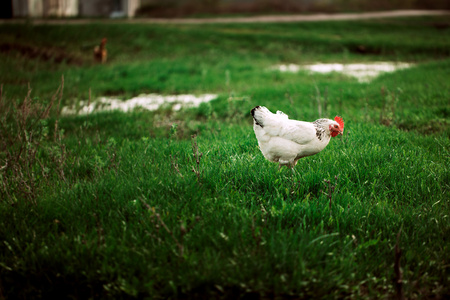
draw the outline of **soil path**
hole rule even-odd
[[[450,11],[446,10],[396,10],[394,11],[373,12],[353,13],[324,14],[302,15],[278,15],[264,16],[242,17],[228,17],[206,18],[141,18],[122,20],[124,19],[32,19],[32,24],[82,24],[103,22],[112,23],[134,23],[143,24],[147,23],[151,24],[155,23],[162,24],[199,24],[222,23],[265,23],[288,22],[335,21],[348,20],[356,20],[380,18],[410,17],[415,16],[450,16]],[[11,23],[20,23],[25,21],[22,19],[12,19],[10,20],[0,20],[0,24]]]

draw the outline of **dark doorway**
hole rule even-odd
[[[4,1],[0,1],[0,19],[7,19],[12,18],[12,0],[8,0]]]
[[[123,9],[122,10],[121,0],[114,0],[113,3],[113,11],[122,11]]]

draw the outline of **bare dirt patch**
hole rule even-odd
[[[65,63],[71,65],[77,65],[79,66],[83,64],[83,60],[75,55],[68,53],[65,49],[56,47],[42,47],[26,45],[14,43],[2,43],[0,46],[0,53],[13,54],[15,53],[26,58],[33,59],[38,59],[44,61],[51,61],[58,64]]]

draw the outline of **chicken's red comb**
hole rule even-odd
[[[339,116],[336,116],[334,120],[339,124],[341,131],[345,130],[344,129],[344,123],[343,119]]]

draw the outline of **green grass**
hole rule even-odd
[[[0,106],[2,113],[0,169],[0,296],[7,298],[213,298],[397,298],[395,258],[396,245],[401,249],[402,291],[406,298],[445,298],[450,294],[449,259],[450,130],[449,126],[450,72],[450,31],[432,26],[449,21],[438,17],[354,22],[188,26],[108,24],[54,26],[0,25],[0,39],[5,46],[1,47],[0,80],[3,84]],[[343,116],[346,126],[344,136],[333,139],[322,153],[300,160],[293,173],[265,160],[260,152],[251,125],[250,109],[257,104],[284,111],[292,118],[312,121],[318,118],[317,89],[324,104],[322,112],[325,117]],[[219,99],[196,108],[173,112],[169,110],[99,113],[86,116],[57,116],[56,106],[61,96],[61,105],[87,99],[90,88],[94,97],[107,94],[126,98],[143,92],[172,93],[218,93]],[[415,61],[416,67],[381,76],[368,84],[340,75],[285,74],[266,70],[278,63],[388,61]],[[108,39],[109,62],[105,65],[95,65],[91,60],[91,47],[105,35]],[[56,94],[49,117],[42,120],[35,114],[49,104],[64,74],[64,95]],[[30,82],[31,91],[28,116],[22,106]],[[64,64],[54,60],[63,55],[68,59]],[[357,52],[358,46],[365,45],[366,53]]]

